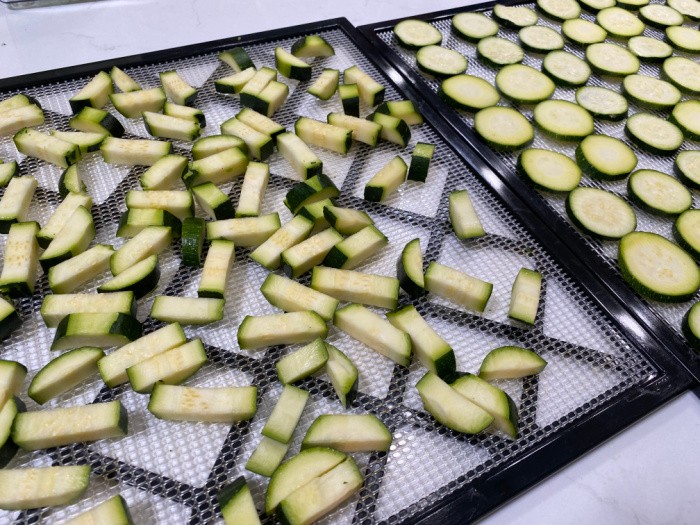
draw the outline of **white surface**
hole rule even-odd
[[[468,4],[446,0],[332,1],[246,0],[103,0],[90,3],[14,11],[0,3],[0,77],[7,77],[201,42],[330,18],[344,16],[357,25]],[[488,524],[621,524],[688,524],[700,522],[700,400],[692,393],[687,393],[513,501],[484,520]]]

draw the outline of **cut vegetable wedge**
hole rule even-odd
[[[82,347],[65,353],[54,359],[44,366],[33,378],[28,388],[28,395],[39,404],[43,404],[76,386],[86,379],[97,373],[97,361],[105,356],[103,350],[99,348],[89,347]]]
[[[463,396],[432,372],[427,372],[416,385],[425,409],[440,423],[453,430],[468,434],[476,434],[486,429],[494,420],[493,416],[471,401]]]
[[[255,415],[257,408],[257,388],[253,386],[208,388],[197,388],[157,383],[153,388],[148,406],[148,410],[156,417],[166,420],[232,424],[236,422],[250,419]]]
[[[11,510],[17,510],[64,505],[76,500],[84,493],[88,486],[90,474],[90,466],[86,465],[78,466],[64,466],[12,469],[6,469],[0,470],[0,509]]]
[[[302,442],[302,449],[314,447],[328,447],[347,453],[354,452],[387,451],[391,445],[392,437],[391,433],[383,422],[375,416],[370,414],[359,415],[341,414],[325,414],[316,418],[307,431]]]
[[[334,449],[320,448],[307,448],[281,465],[272,475],[267,490],[265,509],[268,515],[273,513],[277,508],[280,502],[297,489],[307,484],[314,479],[319,477],[344,461],[348,455]]]
[[[13,426],[12,440],[24,450],[36,450],[71,444],[126,436],[128,429],[128,418],[126,410],[118,400],[104,403],[96,403],[79,406],[21,413],[16,416]]]
[[[425,273],[425,286],[426,290],[463,306],[468,309],[483,312],[494,288],[492,284],[447,266],[431,261]]]
[[[357,304],[351,304],[335,311],[333,324],[339,329],[381,354],[403,366],[408,366],[410,362],[411,346],[410,337],[404,332],[396,328],[383,318],[361,305]]]
[[[287,344],[307,343],[319,337],[324,338],[327,334],[328,328],[324,320],[316,312],[306,311],[275,314],[259,316],[246,316],[239,327],[237,336],[239,345],[242,349],[254,350],[276,345]]]
[[[519,378],[540,373],[546,367],[547,362],[534,352],[528,349],[515,346],[502,346],[491,351],[484,357],[479,372],[479,378],[486,380]]]
[[[355,462],[351,457],[347,457],[344,461],[319,477],[311,480],[281,501],[278,512],[281,521],[290,525],[309,525],[329,513],[348,499],[363,486],[363,478]]]
[[[445,381],[451,380],[456,372],[456,361],[454,352],[450,345],[440,337],[418,312],[412,304],[387,314],[387,318],[392,325],[405,332],[410,336],[413,351],[418,359],[427,369],[436,374]]]

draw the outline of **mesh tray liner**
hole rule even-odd
[[[458,435],[435,423],[423,410],[414,386],[424,371],[418,364],[401,368],[331,327],[328,339],[353,358],[360,371],[359,394],[354,413],[374,412],[390,427],[394,437],[390,453],[357,455],[366,481],[361,492],[323,523],[395,523],[416,515],[481,475],[492,472],[618,394],[659,376],[659,371],[614,328],[602,312],[447,145],[428,123],[415,128],[408,151],[384,142],[374,150],[356,143],[346,157],[317,149],[329,174],[343,191],[338,203],[368,211],[391,244],[359,268],[363,272],[394,275],[397,256],[407,240],[420,237],[426,261],[436,260],[494,282],[494,292],[484,315],[472,314],[430,295],[414,303],[439,334],[454,346],[459,370],[476,371],[486,351],[506,343],[530,347],[548,359],[549,367],[541,376],[499,383],[512,397],[520,409],[520,436],[514,441],[483,433],[477,436]],[[98,379],[46,404],[49,408],[120,399],[130,414],[128,437],[17,455],[10,466],[91,463],[93,473],[87,496],[69,507],[18,512],[0,512],[1,523],[58,523],[119,492],[129,501],[136,523],[200,523],[220,520],[214,495],[226,483],[245,473],[258,508],[262,508],[266,480],[245,470],[244,465],[260,438],[260,431],[281,390],[273,365],[279,357],[295,349],[276,347],[256,353],[239,350],[235,334],[243,315],[273,313],[258,288],[268,272],[248,259],[249,250],[239,248],[230,280],[224,321],[203,328],[185,328],[189,337],[201,336],[210,361],[187,384],[197,386],[258,385],[259,409],[253,421],[232,425],[164,422],[147,412],[148,397],[122,387],[110,391]],[[144,88],[158,85],[157,72],[175,68],[187,81],[200,88],[197,103],[208,119],[204,135],[217,134],[219,124],[239,111],[239,100],[215,94],[213,80],[231,73],[212,53],[170,62],[126,69]],[[114,242],[117,221],[124,208],[125,191],[136,188],[143,168],[126,169],[106,165],[95,155],[82,162],[90,194],[96,199],[93,208],[99,242]],[[362,201],[363,184],[397,153],[405,158],[417,141],[436,143],[436,151],[426,185],[407,183],[383,205]],[[42,297],[49,292],[45,276],[40,278],[35,296],[18,300],[24,326],[1,345],[0,358],[21,360],[30,370],[29,379],[52,357],[48,348],[54,332],[45,328],[39,313]],[[544,274],[543,294],[536,326],[530,329],[506,319],[511,285],[518,270],[525,265]],[[194,295],[201,271],[181,266],[177,246],[161,256],[162,276],[158,288],[140,302],[138,317],[145,320],[155,294]],[[459,242],[451,235],[446,210],[449,191],[468,188],[488,235],[475,241]],[[23,173],[35,175],[40,184],[29,217],[43,223],[58,203],[56,185],[60,169],[19,155]],[[69,98],[88,78],[28,89],[44,106],[48,121],[41,129],[67,129]],[[301,438],[317,414],[343,411],[325,374],[303,381],[312,396],[296,432],[290,452],[298,452]],[[290,128],[299,114],[322,119],[330,111],[342,111],[338,99],[320,103],[292,81],[290,98],[274,119]],[[337,55],[322,61],[322,66],[343,69],[355,64],[378,79],[383,76],[340,29],[319,32],[335,47]],[[262,212],[280,211],[284,223],[291,217],[280,202],[297,177],[276,153],[270,160],[272,174]],[[293,38],[245,47],[257,65],[274,66],[273,50],[277,44],[289,48]],[[9,138],[0,139],[0,158],[9,159],[18,156]],[[129,137],[148,137],[141,123],[126,122]],[[240,180],[223,188],[238,202]],[[402,97],[386,82],[388,100]],[[161,325],[148,318],[144,327],[149,332]],[[22,396],[30,411],[40,408],[31,400]],[[175,150],[187,155],[187,145],[175,143]],[[82,291],[93,292],[100,281],[88,284]]]
[[[657,233],[672,240],[673,219],[659,217],[642,210],[627,197],[627,180],[612,182],[598,181],[584,175],[580,185],[604,188],[622,197],[633,206],[637,215],[637,231],[647,231]],[[443,38],[442,46],[462,53],[468,60],[467,73],[484,79],[494,84],[497,70],[483,64],[476,55],[476,44],[466,42],[451,33],[451,17],[428,21],[442,32]],[[549,207],[569,224],[579,238],[600,255],[607,265],[617,272],[617,242],[599,240],[585,234],[574,228],[565,211],[565,196],[534,189],[541,198],[543,205]],[[625,121],[612,122],[595,119],[595,133],[620,138],[635,151],[639,161],[636,169],[653,169],[672,175],[675,156],[667,157],[651,154],[639,148],[626,138],[624,131]],[[676,333],[681,334],[681,321],[690,306],[700,298],[700,292],[690,301],[678,304],[670,304],[643,299]],[[439,89],[440,81],[421,72],[416,66],[415,53],[398,45],[392,30],[378,31],[377,36],[402,58],[426,83],[435,93]],[[576,144],[557,141],[548,137],[535,127],[535,138],[531,147],[547,149],[559,152],[573,158]],[[621,91],[621,78],[606,77],[593,73],[586,85],[605,87],[617,92]],[[502,98],[498,105],[515,108],[532,122],[534,105],[521,105]],[[576,88],[558,87],[551,98],[575,102]],[[525,51],[524,64],[540,70],[544,55]],[[660,78],[660,65],[641,62],[639,74]],[[518,153],[496,153],[509,169],[514,174]],[[629,102],[629,114],[644,112],[667,118],[671,111],[651,111]],[[473,128],[474,121],[473,114],[449,108],[462,122]],[[538,24],[552,28],[561,34],[561,23],[550,20],[539,13]],[[500,26],[498,36],[518,43],[517,31]],[[565,50],[583,59],[585,48],[573,45],[565,38]],[[643,35],[664,41],[664,32],[647,25]],[[700,149],[700,142],[685,140],[680,150]],[[674,50],[674,55],[681,56],[697,61],[697,56]],[[595,22],[595,16],[582,9],[581,18]],[[700,206],[700,199],[697,191],[693,191],[693,208]],[[624,45],[626,40],[607,37],[606,42]],[[491,18],[491,7],[482,12]],[[519,5],[535,8],[535,3]],[[683,100],[692,98],[684,95]],[[650,3],[664,3],[659,0]]]

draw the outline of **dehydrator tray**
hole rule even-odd
[[[389,428],[394,438],[389,453],[355,454],[365,480],[362,491],[321,523],[348,524],[442,522],[463,523],[483,515],[689,387],[690,377],[604,287],[599,284],[530,210],[476,157],[469,159],[450,143],[451,127],[413,93],[345,19],[339,19],[0,81],[0,100],[20,91],[39,99],[47,119],[41,130],[68,129],[69,98],[99,70],[118,65],[145,87],[158,86],[158,72],[173,69],[199,90],[196,106],[206,113],[205,136],[219,133],[219,125],[240,110],[239,99],[215,93],[213,81],[231,72],[216,56],[223,49],[243,45],[257,66],[274,66],[273,50],[277,45],[287,48],[302,35],[320,34],[335,47],[336,56],[314,61],[314,79],[323,67],[344,69],[355,64],[386,86],[386,100],[413,98],[427,122],[414,128],[408,149],[384,142],[374,149],[355,143],[346,157],[315,148],[328,174],[342,191],[337,203],[369,212],[391,244],[360,267],[360,271],[394,276],[397,256],[408,240],[420,237],[425,261],[439,261],[494,283],[494,292],[484,315],[469,312],[429,295],[414,304],[455,351],[459,370],[475,372],[486,351],[505,344],[527,345],[550,363],[541,375],[497,383],[515,400],[520,412],[519,436],[515,441],[496,434],[463,435],[440,426],[424,411],[414,386],[424,371],[418,363],[402,368],[331,327],[328,338],[355,362],[360,372],[358,397],[350,413],[375,413]],[[68,506],[16,512],[0,511],[0,523],[59,523],[119,492],[127,501],[136,523],[222,523],[216,491],[242,474],[246,476],[259,511],[262,507],[267,480],[245,470],[244,465],[260,438],[260,431],[281,390],[274,362],[297,347],[274,347],[258,352],[240,351],[235,334],[243,316],[275,312],[258,290],[268,272],[248,258],[250,250],[237,248],[223,321],[200,328],[185,327],[188,338],[202,337],[209,361],[187,384],[191,386],[257,385],[259,410],[251,421],[232,425],[170,422],[157,419],[147,411],[148,397],[123,386],[111,390],[96,379],[46,404],[52,408],[119,399],[129,412],[129,433],[123,438],[16,454],[9,467],[86,464],[92,467],[90,486],[81,500]],[[96,242],[120,245],[114,234],[127,189],[138,189],[138,177],[145,169],[110,166],[95,153],[81,161],[97,229]],[[54,331],[45,327],[38,311],[49,286],[42,275],[34,296],[15,301],[24,325],[0,345],[0,358],[18,360],[28,366],[28,380],[52,357],[49,347]],[[417,141],[435,143],[436,150],[426,185],[408,184],[383,204],[363,201],[363,184],[397,153],[405,159]],[[0,159],[18,161],[24,174],[35,176],[39,184],[28,218],[43,223],[57,205],[59,168],[18,154],[10,137],[0,139]],[[194,295],[201,271],[182,265],[177,246],[161,256],[161,278],[157,289],[139,301],[138,317],[147,333],[162,325],[146,317],[155,295]],[[523,265],[538,270],[544,275],[543,295],[535,327],[528,328],[507,320],[510,286]],[[468,190],[488,235],[464,243],[452,236],[447,215],[447,194],[456,188]],[[274,118],[289,129],[300,114],[323,120],[329,111],[342,111],[337,97],[321,103],[305,91],[309,84],[282,79],[290,87],[290,97]],[[293,439],[290,455],[297,452],[306,429],[320,413],[343,413],[327,377],[321,373],[300,383],[312,395]],[[281,203],[287,190],[299,179],[276,153],[269,159],[271,174],[262,212],[279,211],[283,223],[292,217]],[[125,125],[127,138],[149,138],[142,122],[126,120],[107,107]],[[237,203],[241,180],[222,187]],[[174,151],[188,156],[190,145],[174,141]],[[40,408],[26,396],[26,383],[21,396],[30,411]],[[80,291],[93,292],[106,276]],[[0,236],[0,259],[4,255],[5,235]],[[266,524],[275,520],[260,514]]]
[[[692,304],[700,298],[700,293],[688,301],[672,304],[649,300],[636,293],[622,280],[617,265],[617,242],[597,240],[575,228],[565,213],[565,195],[534,189],[516,174],[516,161],[521,150],[504,153],[491,150],[473,131],[474,113],[454,109],[437,96],[440,80],[419,70],[416,65],[415,52],[400,46],[392,30],[401,19],[362,26],[358,28],[387,59],[452,125],[461,138],[534,210],[580,258],[596,268],[596,272],[614,293],[645,325],[649,326],[663,344],[680,359],[696,379],[700,379],[700,355],[692,350],[681,333],[681,320]],[[480,12],[491,18],[494,1],[410,17],[427,21],[443,34],[442,46],[459,52],[468,59],[467,74],[483,78],[493,85],[497,70],[485,64],[477,57],[476,44],[459,38],[451,30],[451,17],[461,12]],[[594,180],[584,174],[580,185],[608,189],[631,203],[637,215],[637,231],[651,231],[672,240],[673,218],[662,218],[649,213],[630,201],[627,195],[626,180],[611,182]],[[617,137],[631,146],[639,160],[636,169],[654,169],[672,175],[675,156],[662,156],[648,153],[630,142],[624,135],[625,120],[613,122],[596,119],[594,133]],[[535,139],[530,147],[546,149],[562,153],[573,159],[577,142],[562,142],[550,138],[535,127]],[[620,93],[621,78],[603,77],[594,71],[586,85],[606,87]],[[576,88],[557,85],[555,93],[550,98],[575,102]],[[532,121],[534,105],[516,104],[502,98],[498,105],[512,107]],[[544,55],[525,50],[524,64],[540,70]],[[659,78],[660,65],[641,61],[640,74]],[[642,111],[667,118],[671,110],[653,111],[629,102],[629,115]],[[538,23],[561,33],[561,24],[538,12]],[[518,42],[518,32],[501,25],[497,36]],[[583,59],[585,47],[574,45],[565,39],[565,50]],[[664,40],[664,32],[647,24],[644,36]],[[686,139],[680,150],[700,149],[700,143]],[[535,8],[535,3],[507,0],[499,3]],[[595,22],[595,15],[582,8],[581,18]],[[700,195],[693,189],[693,208],[700,206]],[[697,56],[674,50],[674,56],[683,56],[697,61]],[[608,36],[606,42],[624,45],[625,40]],[[692,98],[684,94],[683,101]]]

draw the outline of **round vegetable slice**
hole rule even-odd
[[[565,51],[551,51],[544,59],[542,65],[542,70],[557,83],[564,86],[572,86],[574,87],[584,85],[589,79],[591,72],[589,65],[583,60],[572,54]]]
[[[631,232],[620,240],[618,262],[622,276],[635,291],[650,299],[663,302],[681,302],[689,299],[700,289],[700,270],[691,256],[678,246],[658,234],[647,232]]]
[[[475,13],[469,12],[467,13],[459,13],[452,18],[452,29],[461,37],[469,41],[478,41],[484,38],[496,35],[498,32],[498,24],[481,13]]]
[[[578,18],[581,13],[581,8],[575,0],[537,0],[536,5],[538,10],[548,17],[557,21],[561,21]]]
[[[679,26],[667,27],[665,31],[667,43],[668,42],[677,49],[690,53],[700,53],[700,31],[687,27]]]
[[[438,95],[449,104],[454,107],[470,111],[477,111],[497,104],[500,99],[498,91],[487,81],[471,75],[461,74],[449,78],[444,80],[439,88]]]
[[[674,165],[674,172],[685,185],[691,188],[700,190],[700,151],[694,150],[680,152],[676,158]]]
[[[685,211],[679,215],[674,224],[673,229],[673,235],[678,244],[683,248],[697,260],[700,260],[700,209],[694,209]]]
[[[520,175],[530,181],[534,186],[548,191],[559,192],[569,192],[579,185],[581,178],[581,171],[577,164],[570,158],[560,153],[542,149],[531,148],[523,151],[518,157],[517,170]]]
[[[627,100],[619,94],[609,89],[595,86],[586,86],[576,90],[576,100],[579,105],[588,110],[591,115],[597,118],[614,121],[618,121],[627,117],[628,107]]]
[[[700,102],[696,100],[687,100],[677,104],[674,108],[670,117],[670,121],[677,125],[688,139],[693,140],[700,140]]]
[[[440,31],[429,23],[421,20],[410,19],[399,22],[394,28],[394,33],[399,43],[403,46],[410,49],[417,49],[429,45],[439,45],[442,41],[442,35]]]
[[[592,117],[584,108],[574,103],[563,100],[549,100],[539,103],[534,109],[534,120],[538,127],[554,138],[560,140],[577,140],[592,134],[594,130],[594,122]]]
[[[640,147],[650,152],[661,155],[672,155],[682,144],[684,139],[683,134],[677,126],[666,120],[650,114],[642,113],[638,113],[628,118],[625,127],[625,133],[628,138]]]
[[[639,69],[640,65],[638,58],[631,53],[625,48],[618,45],[606,43],[591,44],[586,50],[585,56],[592,69],[604,75],[619,76],[625,76],[637,73]]]
[[[700,65],[687,58],[683,57],[672,56],[666,59],[663,64],[661,70],[661,76],[670,82],[683,92],[693,95],[700,95]]]
[[[700,3],[696,0],[667,0],[666,3],[668,6],[674,9],[685,16],[694,21],[700,21]]]
[[[514,64],[505,67],[496,75],[495,82],[497,89],[506,97],[520,103],[536,103],[547,99],[554,93],[555,85],[551,79],[544,74],[529,66],[518,64]]]
[[[636,215],[632,207],[622,198],[606,190],[587,187],[579,187],[570,192],[566,201],[566,212],[572,223],[589,235],[606,240],[618,240],[636,229],[637,222]]]
[[[617,0],[616,5],[621,8],[631,11],[637,11],[639,8],[649,4],[651,0]]]
[[[583,172],[595,178],[608,181],[625,178],[636,167],[637,158],[633,150],[623,142],[616,138],[603,135],[588,135],[579,145],[576,150],[576,159]]]
[[[498,37],[490,37],[480,40],[477,46],[477,54],[487,64],[494,67],[500,67],[512,64],[520,63],[524,57],[523,49],[512,41]]]
[[[682,330],[684,335],[690,344],[695,350],[700,351],[700,302],[693,304],[684,317],[682,323]]]
[[[607,31],[598,25],[585,19],[578,18],[565,21],[562,25],[562,32],[565,37],[572,42],[581,45],[589,45],[595,43],[603,42],[607,36]]]
[[[478,135],[492,148],[499,151],[510,151],[518,149],[526,145],[534,139],[534,131],[532,125],[521,113],[511,108],[495,106],[484,109],[475,114],[474,128]]]
[[[611,7],[598,12],[596,19],[597,23],[607,31],[611,35],[626,38],[632,37],[640,35],[644,32],[645,26],[635,15],[626,10],[619,7]]]
[[[519,6],[508,6],[500,4],[496,4],[493,9],[493,17],[503,26],[516,30],[521,28],[536,24],[538,20],[538,15],[530,8]]]
[[[689,209],[692,204],[692,196],[687,188],[675,178],[655,170],[644,169],[633,172],[628,180],[628,192],[630,199],[643,209],[653,214],[665,216],[675,216]]]
[[[549,27],[536,25],[523,28],[519,31],[518,36],[522,46],[526,49],[536,53],[543,53],[564,48],[564,41],[561,35]]]
[[[639,12],[639,18],[643,21],[652,26],[662,29],[672,26],[679,26],[683,24],[683,15],[674,9],[665,5],[657,4],[651,4],[641,8]]]
[[[456,75],[464,72],[467,68],[467,59],[462,55],[456,51],[438,46],[431,45],[420,48],[416,55],[417,66],[421,70],[440,78],[444,78]]]
[[[616,4],[616,0],[579,0],[579,4],[587,11],[592,13],[596,13],[600,10],[615,6]]]
[[[628,44],[628,49],[636,56],[643,60],[650,62],[661,62],[673,54],[673,50],[671,46],[657,39],[644,36],[637,36],[629,39]]]
[[[625,77],[622,84],[623,93],[632,101],[639,105],[658,110],[666,109],[675,106],[681,99],[681,93],[677,88],[668,82],[644,75],[636,74]]]

